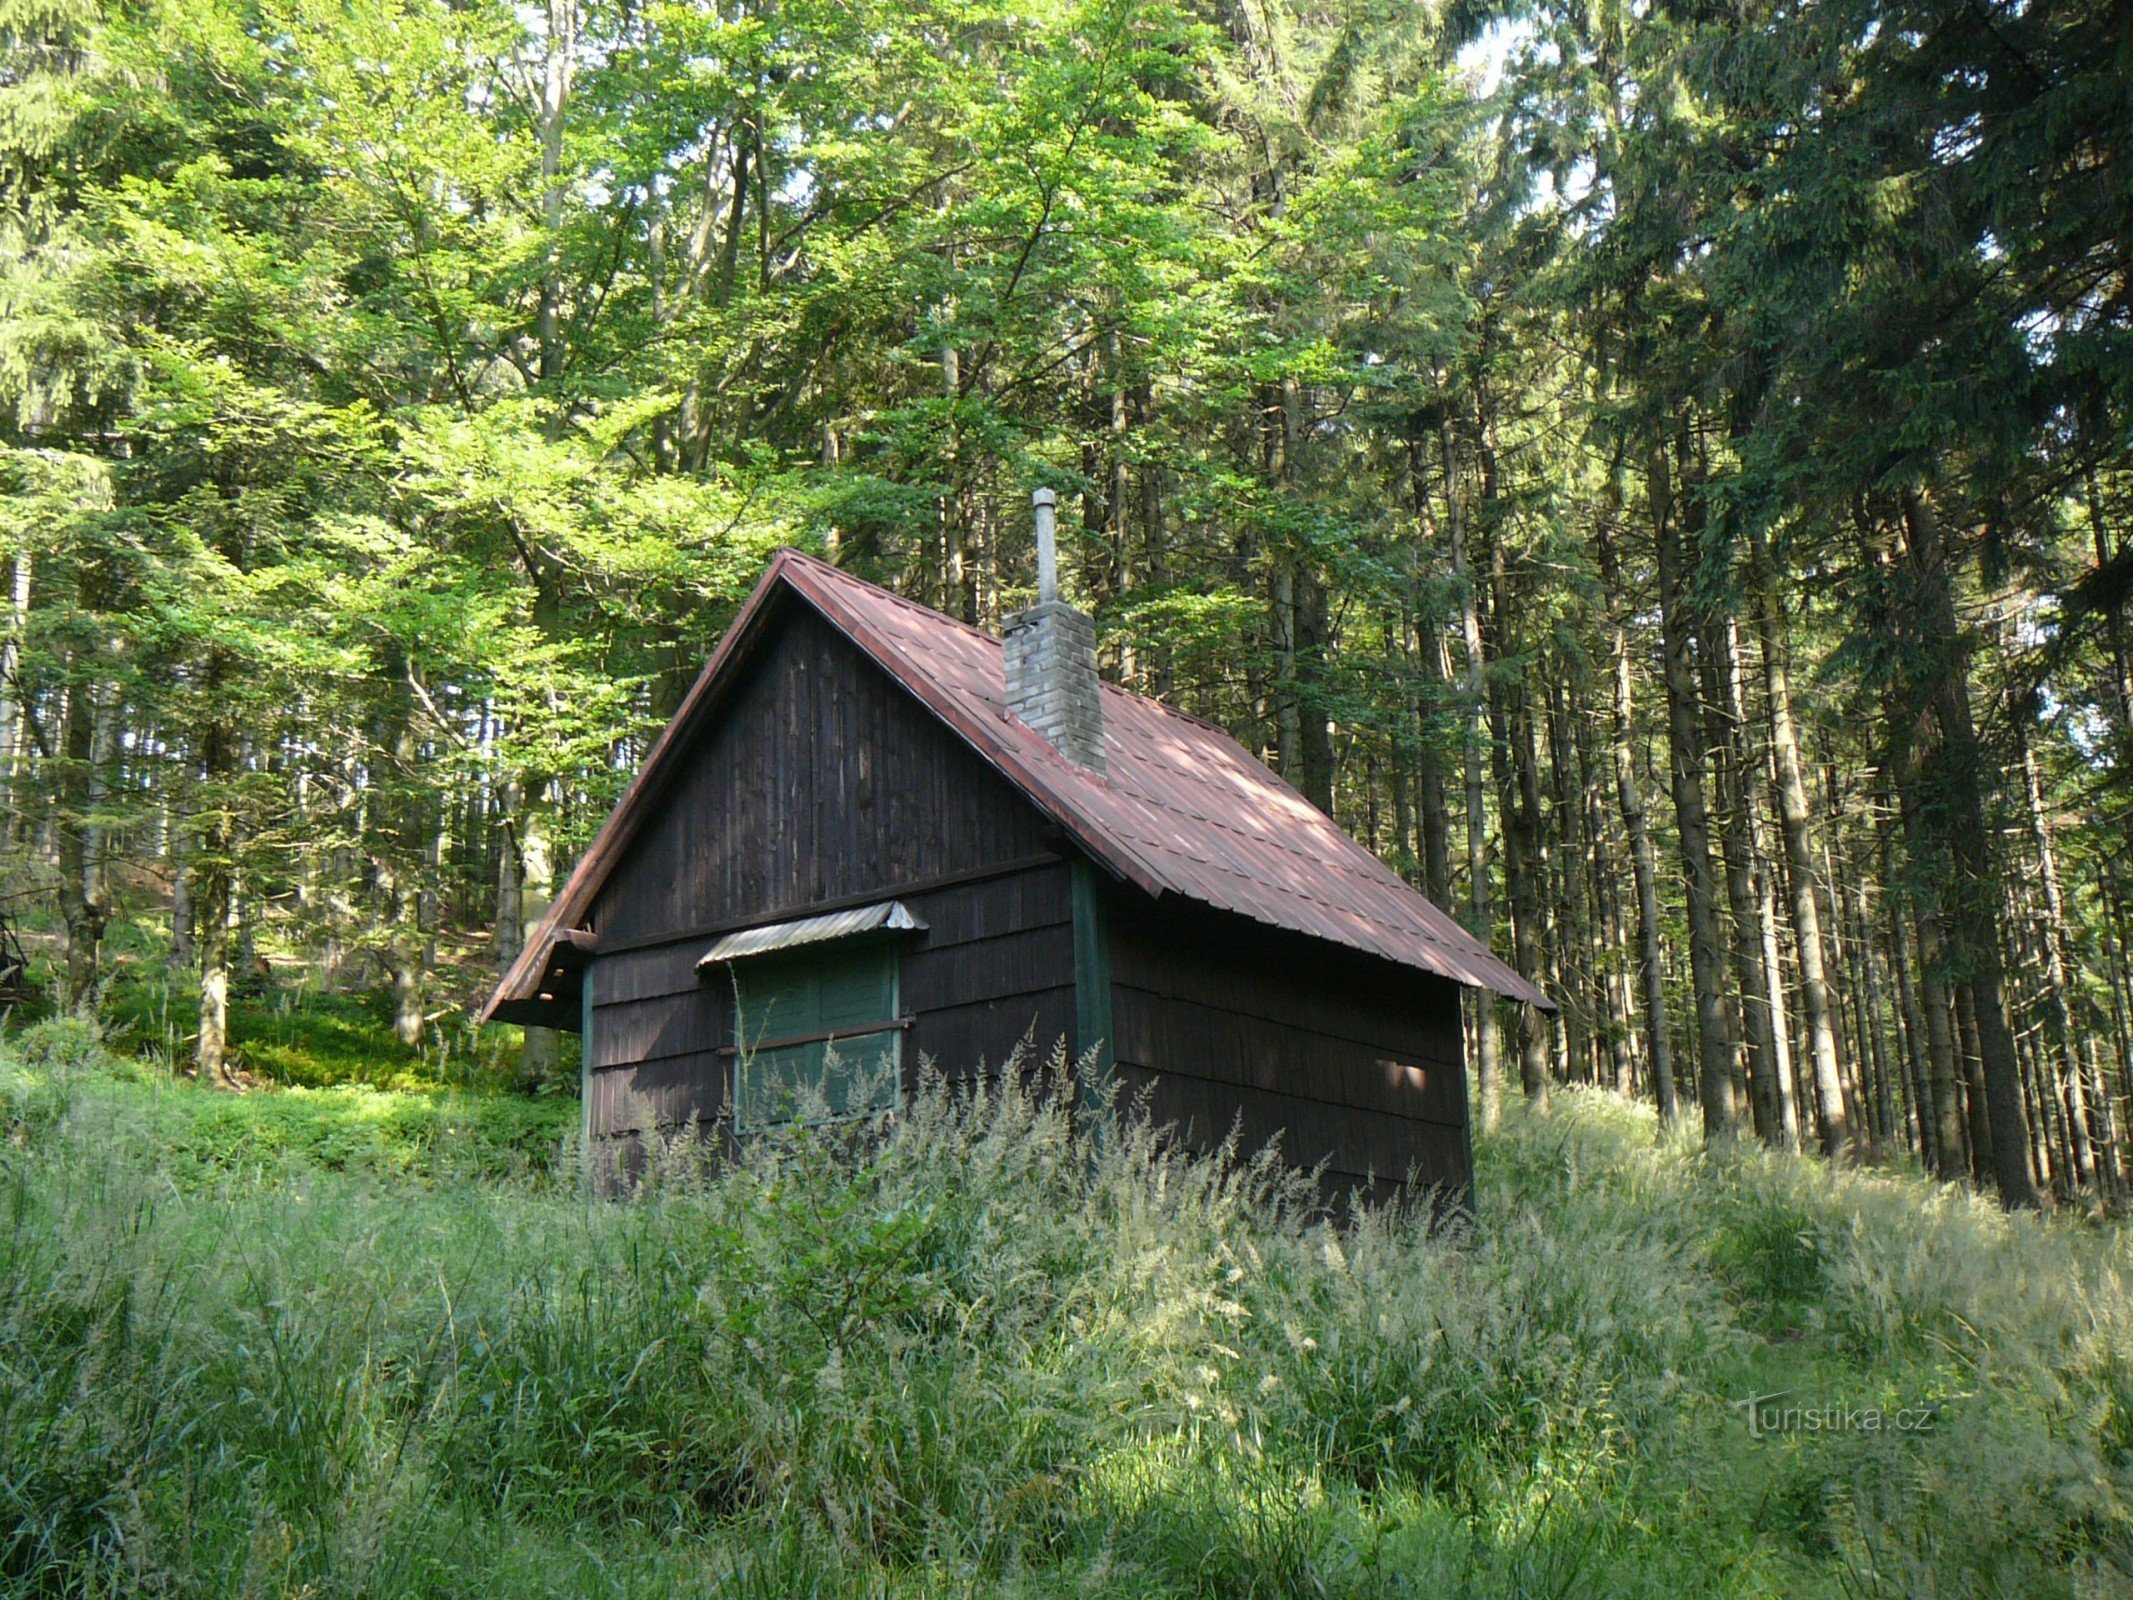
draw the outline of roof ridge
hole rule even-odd
[[[823,558],[796,547],[782,547],[802,563],[891,599],[902,608],[918,613],[932,625],[947,624],[985,644],[1004,649],[1002,638],[975,624],[942,612],[898,591],[872,582]],[[1109,694],[1117,695],[1230,738],[1235,738],[1221,723],[1115,681],[1100,679],[1100,687]]]

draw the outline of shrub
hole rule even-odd
[[[75,1015],[62,1015],[41,1020],[22,1030],[9,1051],[24,1068],[45,1073],[99,1069],[111,1066],[111,1058],[105,1049],[102,1028],[91,1018]]]

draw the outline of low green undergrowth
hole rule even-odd
[[[474,1025],[471,1014],[494,975],[487,952],[461,941],[432,972],[437,982],[419,1044],[405,1044],[395,1036],[389,986],[370,964],[358,964],[347,976],[359,986],[345,989],[323,987],[312,952],[275,946],[273,962],[258,957],[236,963],[229,999],[228,1029],[232,1064],[247,1081],[284,1088],[355,1088],[423,1092],[447,1088],[486,1093],[510,1088],[517,1076],[518,1028]],[[180,1073],[196,1048],[199,1011],[196,976],[169,968],[166,940],[134,919],[116,919],[108,929],[101,977],[93,1001],[96,1034],[110,1055]],[[65,1029],[85,1024],[54,1012],[59,978],[50,949],[31,941],[31,999],[10,1013],[0,1009],[0,1026],[19,1034],[28,1026]],[[568,1092],[576,1081],[575,1035],[562,1035],[562,1062],[547,1092]]]
[[[2021,1217],[1919,1182],[1657,1141],[1641,1111],[1580,1095],[1481,1142],[1481,1225],[1462,1242],[1385,1215],[1330,1227],[1277,1167],[1193,1164],[1134,1121],[1095,1144],[1041,1093],[961,1100],[930,1089],[878,1140],[832,1135],[759,1145],[716,1167],[687,1145],[658,1150],[630,1202],[586,1201],[554,1102],[279,1090],[238,1097],[141,1080],[33,1041],[0,1064],[0,1594],[349,1595],[2068,1596],[2133,1594],[2133,1306],[2121,1232]]]

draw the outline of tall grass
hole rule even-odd
[[[761,1143],[717,1167],[683,1144],[653,1152],[648,1180],[628,1203],[581,1199],[575,1161],[458,1164],[445,1138],[408,1163],[214,1162],[169,1154],[208,1096],[117,1082],[105,1070],[13,1060],[1,1065],[0,1592],[28,1595],[828,1594],[2081,1596],[2132,1593],[2133,1339],[2122,1234],[2001,1213],[1953,1191],[1802,1162],[1659,1143],[1642,1113],[1580,1095],[1483,1143],[1479,1230],[1463,1244],[1386,1214],[1331,1227],[1275,1165],[1193,1163],[1129,1115],[1109,1139],[1077,1137],[1066,1105],[1015,1083],[972,1099],[930,1087],[878,1138],[847,1130]],[[1936,1408],[1928,1431],[1751,1437],[1737,1401],[1783,1388],[1815,1400]],[[213,1104],[271,1120],[276,1095]]]

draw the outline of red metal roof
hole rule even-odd
[[[779,586],[796,593],[935,713],[1095,860],[1152,895],[1171,894],[1553,1010],[1553,1002],[1217,727],[1110,684],[1103,687],[1106,774],[1074,764],[1007,709],[1001,641],[796,551],[781,551],[555,904],[546,923],[484,1010],[532,997],[552,932],[581,920],[656,786],[654,774],[695,718],[712,703],[719,679]]]

